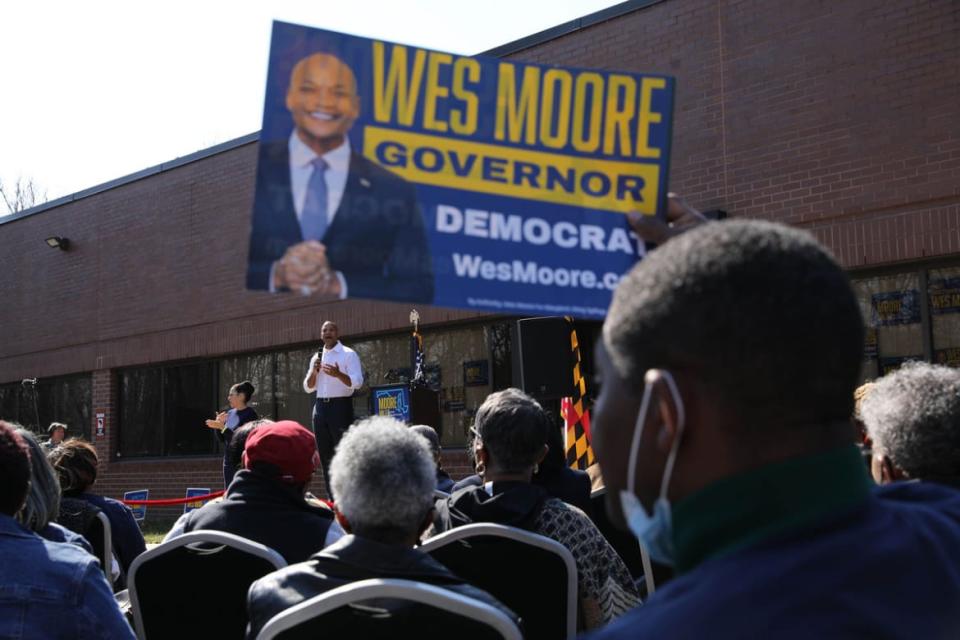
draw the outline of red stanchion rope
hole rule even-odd
[[[224,494],[225,490],[220,490],[209,494],[197,496],[192,496],[187,498],[167,499],[145,500],[120,500],[125,504],[131,506],[146,505],[151,506],[169,506],[209,500],[220,496]]]

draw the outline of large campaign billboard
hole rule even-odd
[[[247,288],[298,292],[327,299],[372,298],[510,313],[603,317],[618,279],[643,255],[644,245],[629,229],[626,212],[659,215],[665,212],[675,80],[668,76],[539,65],[482,56],[463,56],[277,22],[273,29],[248,257]]]

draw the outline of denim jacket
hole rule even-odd
[[[0,625],[0,638],[11,639],[44,638],[50,640],[92,638],[133,640],[135,636],[123,617],[96,559],[76,545],[48,541],[27,530],[9,516],[0,513]]]

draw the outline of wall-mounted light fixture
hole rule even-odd
[[[69,239],[65,237],[56,236],[52,236],[45,239],[46,244],[51,248],[58,249],[63,251],[67,251],[70,247],[70,243]]]

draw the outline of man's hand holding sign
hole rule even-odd
[[[248,288],[290,290],[327,298],[366,297],[506,312],[602,317],[618,280],[645,251],[632,226],[654,224],[653,216],[665,217],[674,80],[665,76],[541,66],[490,58],[461,56],[278,23],[274,27],[249,258]],[[644,217],[628,221],[633,212]]]

